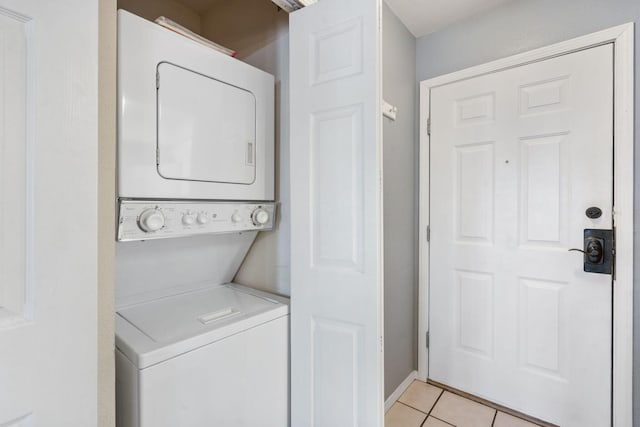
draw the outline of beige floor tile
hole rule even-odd
[[[489,407],[445,391],[438,401],[431,414],[433,416],[459,427],[491,427],[496,410]]]
[[[502,412],[498,412],[495,419],[494,423],[494,427],[538,427],[538,425],[529,422]]]
[[[396,402],[385,415],[385,427],[420,427],[427,415],[407,406]]]
[[[429,413],[435,403],[442,392],[442,389],[431,385],[421,381],[415,380],[401,396],[398,400],[403,403],[419,410],[425,413]]]
[[[422,426],[423,427],[452,427],[452,425],[444,422],[433,417],[429,416],[425,422]]]

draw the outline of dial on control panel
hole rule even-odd
[[[254,225],[258,225],[260,226],[264,225],[268,223],[270,218],[269,214],[265,209],[261,208],[257,208],[252,212],[251,217],[254,224]]]
[[[204,212],[202,212],[197,215],[197,222],[202,225],[208,223],[209,219],[206,213]]]
[[[184,214],[182,218],[182,223],[187,226],[193,225],[196,219],[194,215],[190,212],[188,212]]]
[[[165,218],[163,214],[160,210],[154,208],[150,208],[144,210],[140,215],[138,219],[138,224],[141,229],[146,232],[154,232],[159,230],[163,228],[165,224]]]

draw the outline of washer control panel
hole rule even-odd
[[[209,202],[175,202],[155,201],[121,200],[119,206],[119,217],[117,237],[117,241],[128,241],[178,237],[211,233],[225,233],[249,231],[273,230],[276,207],[275,203]]]

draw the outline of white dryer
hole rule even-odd
[[[288,341],[289,331],[287,299],[234,284],[208,286],[203,289],[122,308],[116,314],[117,427],[283,427],[288,425]]]
[[[123,10],[118,10],[118,198],[123,199],[160,199],[274,201],[274,76],[229,56],[197,43],[167,29]]]

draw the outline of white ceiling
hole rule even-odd
[[[385,0],[391,9],[407,27],[415,37],[419,37],[429,34],[445,27],[448,25],[510,1],[512,0]]]

